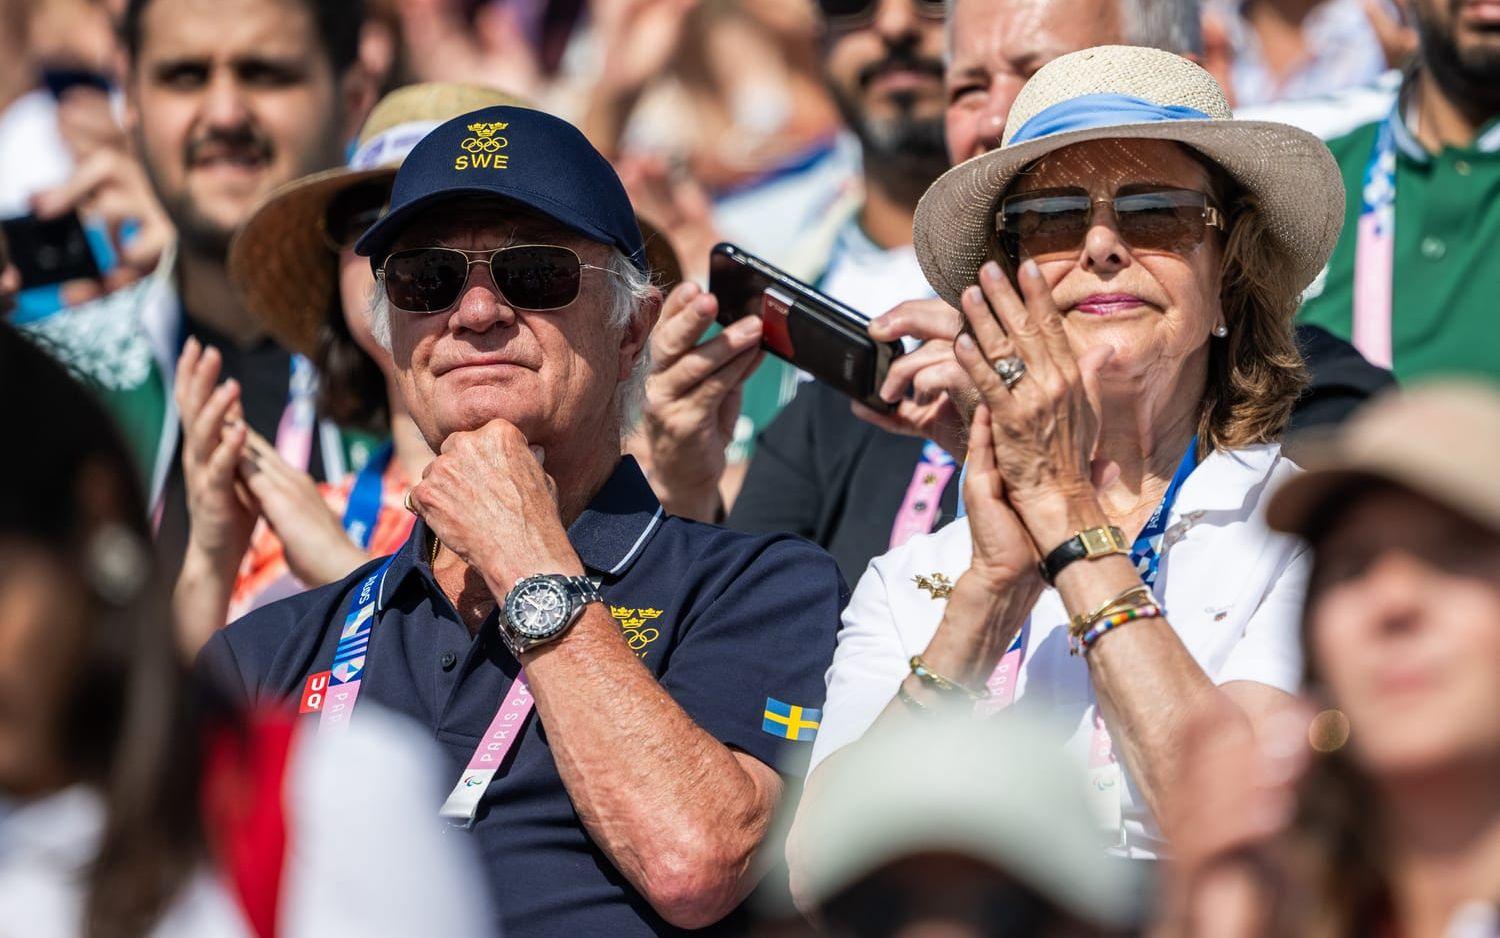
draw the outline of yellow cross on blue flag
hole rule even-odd
[[[767,698],[762,729],[771,735],[793,741],[812,741],[816,736],[822,714],[820,709],[789,704],[772,698]]]

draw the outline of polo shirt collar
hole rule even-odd
[[[1216,449],[1204,458],[1183,484],[1173,511],[1173,517],[1181,517],[1193,512],[1216,511],[1244,511],[1255,502],[1258,489],[1270,475],[1275,464],[1282,457],[1279,444],[1261,444],[1230,450]]]
[[[1415,68],[1405,76],[1393,106],[1395,118],[1392,122],[1394,143],[1403,156],[1416,163],[1423,164],[1430,162],[1432,156],[1416,137],[1417,108],[1414,96],[1410,93],[1414,86]],[[1500,150],[1500,116],[1489,122],[1478,132],[1472,145],[1466,148],[1479,153],[1494,153]]]
[[[660,528],[665,513],[634,458],[628,455],[622,457],[603,486],[567,531],[569,539],[587,569],[597,575],[616,577],[623,575],[638,558],[651,538]],[[390,568],[381,585],[379,603],[383,607],[410,576],[432,576],[427,561],[431,545],[431,530],[419,517],[407,540],[393,557]]]

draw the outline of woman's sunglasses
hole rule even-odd
[[[1164,188],[1119,192],[1111,199],[1093,199],[1082,187],[1040,190],[1004,197],[995,218],[1000,245],[1014,265],[1026,258],[1041,262],[1077,257],[1093,222],[1095,206],[1110,205],[1120,237],[1133,251],[1184,253],[1202,243],[1208,228],[1225,229],[1223,216],[1205,193],[1195,190]]]
[[[391,189],[391,180],[387,178],[362,182],[341,190],[331,198],[320,220],[320,233],[326,246],[336,253],[352,248],[365,231],[381,216],[388,202]]]
[[[818,0],[819,7],[825,18],[834,26],[845,29],[859,27],[873,21],[875,11],[881,0]],[[930,18],[941,19],[947,14],[947,0],[916,0],[915,6],[919,14]]]
[[[441,247],[417,248],[393,252],[375,272],[391,304],[408,312],[429,313],[444,311],[458,301],[468,281],[469,271],[474,264],[487,264],[493,281],[507,304],[516,309],[533,311],[552,310],[568,306],[579,296],[583,269],[608,269],[584,263],[571,248],[552,245],[519,245],[484,251],[471,251]]]

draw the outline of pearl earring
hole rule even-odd
[[[1227,325],[1223,323],[1218,323],[1211,332],[1215,337],[1222,338],[1226,337],[1228,333]]]

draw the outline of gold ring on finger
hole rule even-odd
[[[1026,373],[1026,364],[1018,354],[999,358],[992,362],[992,366],[1008,391],[1022,380]]]
[[[403,503],[405,510],[416,515],[417,511],[413,501],[413,489],[409,489],[405,492]]]

